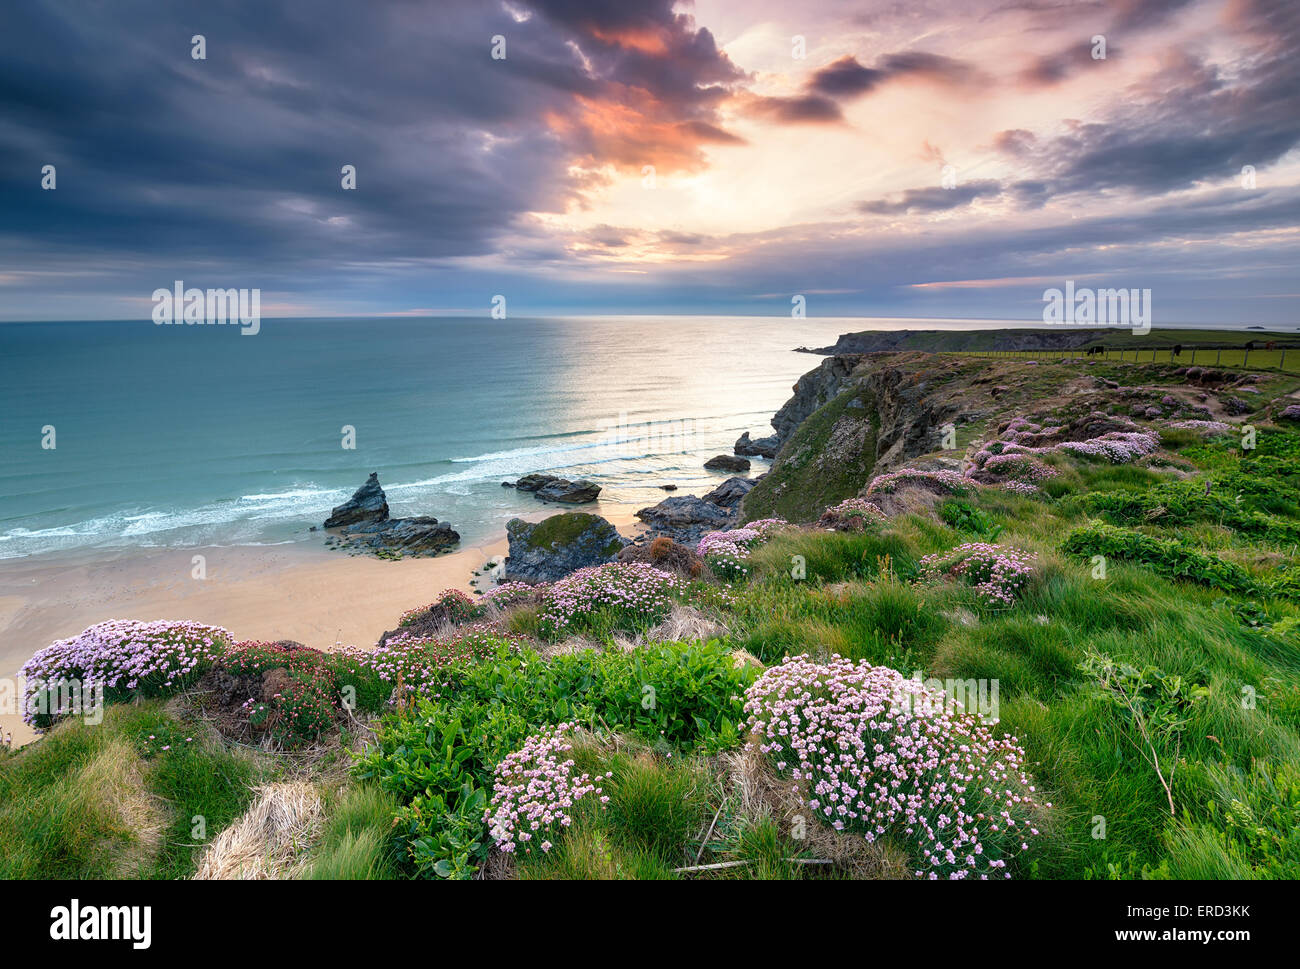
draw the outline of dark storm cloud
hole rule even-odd
[[[909,50],[885,54],[879,58],[876,68],[865,67],[852,55],[846,55],[815,71],[807,83],[806,89],[810,97],[819,96],[840,99],[850,99],[867,93],[889,81],[907,78],[920,78],[948,84],[967,83],[979,75],[971,65],[957,59],[922,51]]]
[[[843,119],[842,113],[835,101],[827,97],[809,94],[791,97],[761,97],[753,99],[750,104],[750,111],[754,114],[781,123],[789,124],[838,122]]]
[[[982,196],[999,196],[1003,189],[997,180],[981,180],[955,186],[950,189],[938,186],[907,190],[896,200],[876,200],[859,203],[859,209],[865,212],[884,215],[930,213],[949,210],[962,207]]]
[[[852,97],[868,92],[885,78],[885,74],[881,71],[865,67],[852,55],[846,55],[815,72],[808,84],[810,90],[831,97]]]
[[[1077,126],[1072,132],[1039,146],[1048,178],[1060,192],[1123,188],[1153,195],[1188,187],[1200,181],[1216,181],[1237,176],[1245,165],[1262,170],[1300,143],[1300,64],[1291,45],[1270,56],[1252,59],[1232,83],[1191,55],[1171,55],[1164,69],[1133,90],[1134,106],[1104,123]],[[1300,26],[1294,18],[1289,25],[1292,42],[1300,42]],[[1252,20],[1256,28],[1266,21]]]
[[[879,70],[888,77],[921,77],[949,84],[967,83],[979,73],[971,65],[954,58],[921,51],[904,51],[888,54],[881,58]]]
[[[322,271],[491,253],[524,212],[560,212],[578,196],[585,183],[569,169],[576,157],[596,166],[615,156],[637,163],[634,133],[647,128],[687,161],[704,143],[738,141],[717,124],[714,107],[742,75],[717,49],[712,37],[663,2],[631,4],[516,3],[513,8],[533,14],[521,23],[502,4],[332,0],[277,4],[212,0],[198,7],[119,0],[109,5],[49,0],[4,4],[0,11],[0,207],[0,252],[8,269],[92,259],[164,275],[186,264],[260,271]],[[342,190],[340,168],[347,163],[357,168],[357,191]],[[57,166],[58,189],[40,191],[41,167]],[[623,131],[599,118],[606,103],[619,108]],[[205,37],[207,60],[190,58],[194,33]],[[506,37],[506,60],[491,59],[492,37]],[[601,139],[589,137],[592,116],[600,121]]]
[[[978,76],[978,72],[964,62],[940,55],[918,51],[903,51],[882,55],[876,68],[866,68],[852,55],[846,55],[815,71],[804,85],[804,93],[792,96],[746,97],[745,106],[750,114],[784,124],[821,124],[842,122],[844,118],[839,102],[862,96],[887,83],[909,78],[921,79],[948,84],[966,83]]]

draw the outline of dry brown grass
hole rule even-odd
[[[100,799],[112,816],[120,819],[123,828],[133,834],[132,840],[113,851],[113,868],[117,877],[134,877],[152,863],[158,852],[167,820],[165,803],[148,792],[142,776],[142,763],[134,747],[126,738],[116,737],[109,741],[104,750],[82,768],[70,786],[90,798]]]
[[[537,653],[545,659],[550,659],[557,656],[574,654],[589,651],[601,651],[604,647],[600,641],[586,636],[571,636],[561,641],[553,643],[542,642],[531,644]]]
[[[276,782],[257,789],[258,798],[244,815],[217,836],[205,852],[194,878],[198,880],[259,880],[292,878],[301,872],[306,860],[306,850],[315,839],[322,818],[322,802],[315,785],[303,781]]]
[[[901,852],[879,843],[869,843],[859,834],[838,832],[812,817],[801,789],[796,782],[779,777],[763,755],[755,747],[723,755],[719,758],[733,791],[739,798],[738,815],[755,822],[771,817],[784,833],[802,828],[804,836],[799,843],[814,858],[830,860],[836,867],[855,879],[900,879],[908,877],[909,870],[905,856]]]
[[[874,494],[869,497],[887,516],[893,518],[901,515],[912,514],[931,516],[934,508],[952,496],[950,492],[942,486],[923,479],[901,481],[897,484],[894,491]]]
[[[710,640],[724,636],[728,631],[726,626],[692,606],[679,603],[674,605],[667,618],[655,626],[635,636],[616,634],[613,638],[615,645],[624,650],[629,650],[648,643]]]

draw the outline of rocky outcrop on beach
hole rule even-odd
[[[411,517],[363,523],[344,529],[339,540],[335,542],[336,547],[368,550],[381,555],[399,555],[422,556],[435,555],[448,550],[459,542],[460,537],[450,524],[428,516]]]
[[[428,516],[404,518],[390,518],[388,504],[376,473],[372,472],[363,486],[357,490],[349,501],[335,508],[324,524],[326,529],[341,528],[341,533],[327,540],[327,545],[341,549],[352,549],[371,552],[381,557],[430,556],[446,551],[459,542],[460,537],[450,524]]]
[[[385,520],[390,516],[385,494],[380,486],[376,472],[371,472],[365,483],[357,489],[349,500],[334,508],[324,523],[324,528],[337,528],[364,522]]]
[[[683,544],[695,545],[705,532],[729,528],[736,520],[735,512],[695,496],[679,496],[667,498],[653,506],[639,510],[635,515],[647,526],[646,537],[651,538],[664,536]]]
[[[737,472],[744,472],[749,470],[751,465],[748,459],[734,455],[720,454],[708,460],[704,464],[705,470]]]
[[[744,456],[756,456],[771,459],[775,458],[780,445],[779,438],[775,435],[758,438],[751,438],[750,432],[745,431],[735,443],[734,448],[734,454]]]
[[[548,582],[557,580],[579,569],[612,561],[629,542],[619,534],[613,525],[602,517],[582,512],[568,512],[553,516],[535,524],[513,518],[507,525],[509,553],[505,563],[506,579],[530,582]]]
[[[519,491],[531,492],[542,501],[574,504],[594,501],[600,495],[601,487],[586,479],[575,481],[541,473],[531,473],[520,478],[513,485]]]
[[[703,496],[703,500],[728,509],[734,509],[748,492],[754,487],[756,480],[740,477],[733,477],[728,479],[716,488]]]

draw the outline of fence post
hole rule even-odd
[[[1221,361],[1222,347],[1217,348],[1215,367],[1219,367]]]
[[[1244,351],[1242,368],[1246,367],[1250,350],[1248,346]]]

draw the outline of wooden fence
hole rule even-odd
[[[1084,362],[1099,360],[1136,363],[1153,363],[1238,369],[1248,368],[1300,373],[1300,344],[1290,345],[1275,344],[1271,347],[1219,346],[1182,346],[1180,354],[1175,354],[1175,347],[1167,345],[1155,347],[1106,347],[1089,355],[1087,348],[1067,350],[1045,349],[1013,350],[963,351],[967,354],[991,358]]]

